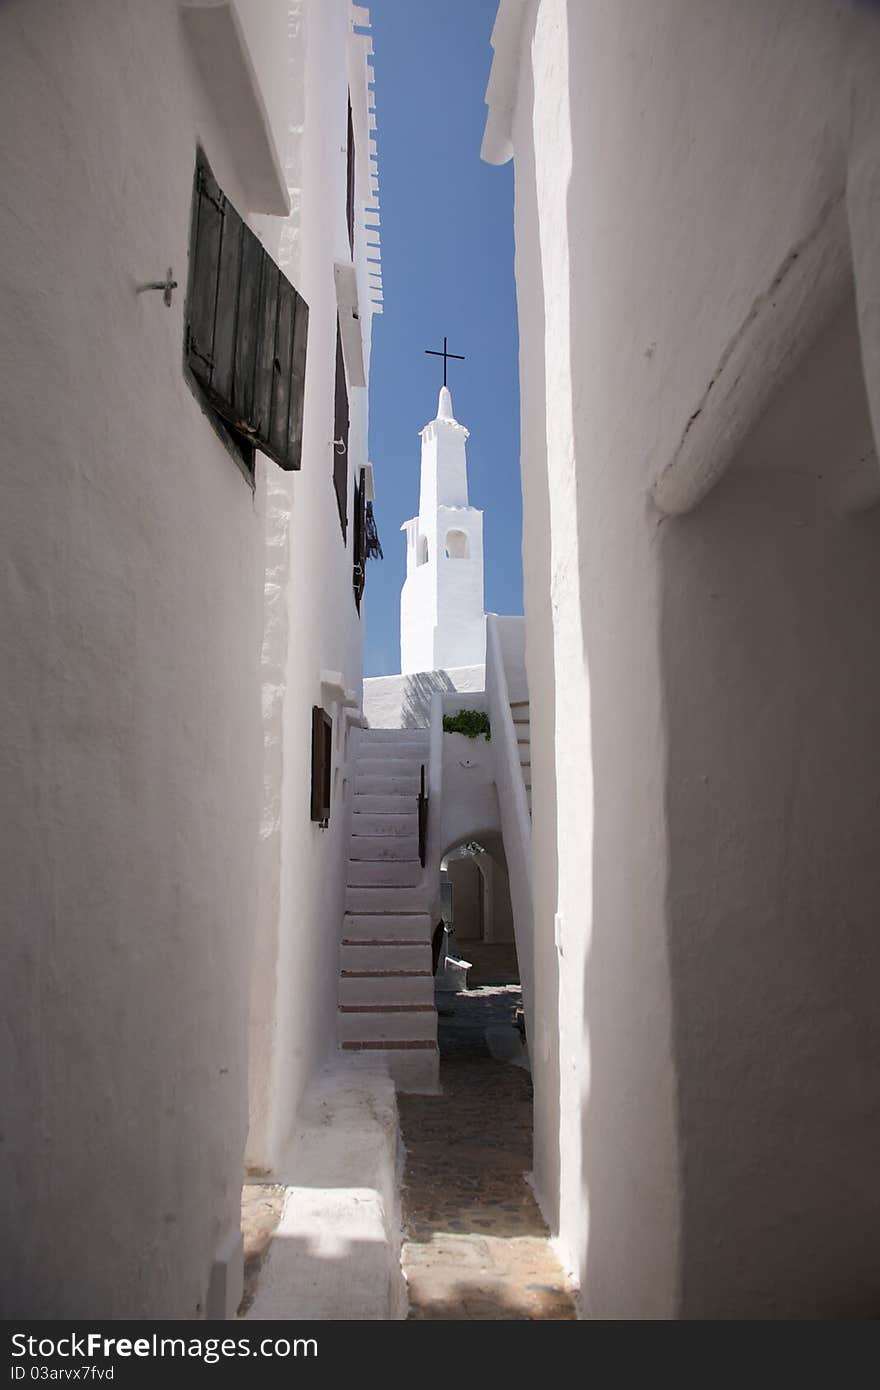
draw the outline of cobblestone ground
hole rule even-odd
[[[532,1088],[528,1072],[520,1066],[492,1060],[483,1033],[488,1023],[511,1022],[522,994],[518,985],[478,987],[456,996],[454,1017],[439,1020],[442,1096],[398,1095],[406,1159],[403,1193],[405,1237],[401,1259],[409,1287],[410,1319],[487,1320],[574,1320],[572,1293],[549,1243],[547,1230],[524,1176],[531,1166],[532,1128]]]

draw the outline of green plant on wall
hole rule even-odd
[[[488,716],[484,711],[463,709],[452,715],[443,715],[443,732],[455,732],[460,733],[471,739],[484,735],[488,742],[491,738],[491,728]]]

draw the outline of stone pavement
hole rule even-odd
[[[573,1320],[576,1316],[572,1292],[551,1247],[546,1226],[524,1176],[532,1165],[532,1091],[529,1073],[521,1067],[491,1060],[483,1034],[488,1023],[512,1021],[522,991],[515,985],[478,987],[457,996],[454,1017],[439,1020],[442,1096],[399,1095],[398,1103],[406,1160],[402,1199],[405,1234],[401,1259],[408,1284],[411,1319],[480,1320]]]

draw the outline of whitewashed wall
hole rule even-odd
[[[331,480],[334,255],[347,254],[344,214],[347,4],[245,0],[212,14],[242,38],[251,69],[226,46],[223,90],[211,86],[217,70],[184,26],[177,1],[98,0],[84,7],[12,0],[0,12],[0,243],[0,408],[5,426],[3,547],[6,581],[0,635],[4,679],[2,880],[5,923],[2,1197],[2,1312],[15,1317],[199,1317],[234,1302],[241,1183],[248,1123],[248,1006],[256,947],[252,1134],[261,1159],[281,1140],[306,1073],[328,1054],[333,1035],[345,792],[337,785],[332,829],[323,836],[308,823],[310,711],[328,667],[359,693],[360,634],[351,587],[350,540],[343,550]],[[201,142],[220,184],[311,303],[303,473],[291,480],[259,456],[254,494],[183,379],[183,321],[195,145]],[[180,283],[171,307],[134,286],[163,276],[170,265]],[[367,407],[353,391],[352,454],[364,458]],[[285,181],[293,187],[293,220],[256,215],[286,203]],[[217,1260],[230,1282],[208,1302],[209,1275]],[[305,21],[313,66],[303,95]]]
[[[355,474],[367,461],[367,391],[349,388],[348,538],[343,540],[333,483],[333,424],[337,295],[333,265],[351,260],[345,217],[347,87],[351,80],[358,145],[360,207],[368,198],[363,41],[349,34],[348,0],[302,4],[289,49],[289,90],[299,96],[291,122],[302,131],[290,141],[288,158],[293,210],[287,223],[266,229],[280,245],[280,262],[310,304],[302,470],[297,476],[275,473],[267,498],[266,628],[263,646],[264,743],[263,784],[266,795],[261,832],[257,946],[251,1008],[251,1122],[246,1156],[251,1169],[274,1172],[281,1163],[297,1107],[310,1076],[335,1053],[338,971],[351,797],[351,718],[360,707],[363,635],[352,588]],[[334,766],[330,826],[325,831],[310,820],[311,714],[313,705],[322,705],[334,717]],[[362,214],[357,218],[356,263],[360,278],[363,351],[368,372],[371,320],[365,289],[366,242]],[[322,683],[322,676],[342,676],[341,691]],[[350,692],[357,704],[345,710],[343,692]]]
[[[363,683],[363,710],[369,726],[375,728],[427,728],[430,724],[432,695],[436,692],[482,692],[485,687],[485,666],[481,664],[442,670],[427,669],[413,674],[366,678]]]
[[[877,971],[876,743],[877,662],[866,629],[878,592],[876,514],[846,515],[868,423],[852,326],[826,325],[828,305],[846,299],[845,264],[830,296],[792,299],[790,272],[803,252],[829,247],[830,212],[847,183],[864,360],[876,346],[876,266],[859,241],[877,204],[878,129],[861,62],[878,48],[871,9],[801,3],[627,6],[546,0],[520,7],[505,0],[500,17],[515,33],[513,87],[496,72],[486,154],[505,157],[503,100],[512,100],[523,427],[524,572],[532,725],[536,1036],[536,1184],[583,1286],[585,1307],[599,1317],[859,1315],[875,1291],[878,1211],[868,1170],[876,1144],[876,1015],[863,981]],[[723,400],[739,439],[727,478],[689,516],[667,520],[650,499],[654,485],[695,427],[704,452],[692,480],[715,467],[716,405],[708,389],[740,341],[752,343],[784,391],[754,434],[762,392],[733,384]],[[836,348],[819,363],[803,351],[836,331]],[[843,390],[848,409],[826,415]],[[861,473],[862,502],[877,495]],[[780,288],[787,318],[773,316]]]
[[[130,0],[99,0],[85,7],[12,2],[0,12],[0,120],[4,133],[0,190],[4,453],[2,661],[5,677],[2,875],[5,924],[3,1115],[3,1307],[6,1317],[194,1317],[204,1314],[211,1263],[237,1234],[247,1111],[246,1029],[259,803],[263,468],[255,496],[183,379],[183,316],[195,147],[201,140],[222,187],[247,212],[244,172],[234,159],[171,0],[145,7]],[[136,284],[163,277],[170,265],[181,284],[169,309],[158,294],[135,295]],[[263,23],[284,38],[284,5],[266,7]]]

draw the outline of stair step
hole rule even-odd
[[[387,776],[373,774],[365,775],[356,771],[355,795],[377,795],[401,797],[405,795],[412,797],[418,795],[420,788],[420,779],[418,774]]]
[[[397,1006],[414,1005],[434,1007],[434,982],[430,972],[412,973],[373,973],[358,975],[346,974],[341,976],[339,983],[339,1003],[341,1007],[374,1006],[393,1005]]]
[[[395,1042],[436,1042],[437,1028],[437,1016],[433,1003],[413,1008],[399,1008],[394,1006],[372,1009],[340,1009],[338,1013],[338,1037],[343,1046],[348,1043]]]
[[[352,836],[356,839],[381,837],[386,839],[396,837],[417,837],[417,808],[414,802],[411,810],[404,813],[374,813],[355,811],[352,817]]]
[[[354,886],[346,888],[345,911],[352,914],[368,913],[381,914],[417,913],[422,914],[428,912],[429,900],[427,890],[413,885],[397,887],[388,885],[380,886]]]
[[[392,888],[412,888],[419,884],[424,872],[418,858],[406,860],[376,860],[350,859],[348,864],[347,885],[351,888],[361,887],[386,886]]]
[[[343,1044],[349,1065],[371,1071],[381,1068],[390,1075],[398,1092],[435,1095],[439,1093],[439,1054],[436,1043],[424,1043],[372,1044],[366,1046],[356,1043]]]
[[[366,835],[354,833],[350,841],[349,855],[351,860],[378,861],[418,860],[419,844],[417,834],[406,834]]]
[[[364,793],[356,790],[352,802],[354,815],[369,814],[394,815],[413,814],[417,813],[417,793]]]
[[[405,776],[419,776],[422,760],[411,757],[376,757],[371,755],[366,756],[362,749],[356,759],[355,768],[357,776],[378,776],[382,777]]]
[[[346,913],[343,919],[342,940],[350,942],[361,940],[369,941],[398,939],[402,941],[431,942],[431,921],[427,912],[417,913]]]
[[[432,961],[430,941],[426,939],[411,941],[393,941],[388,944],[377,944],[369,940],[348,942],[343,942],[340,953],[340,968],[342,972],[362,973],[366,971],[431,971]]]

